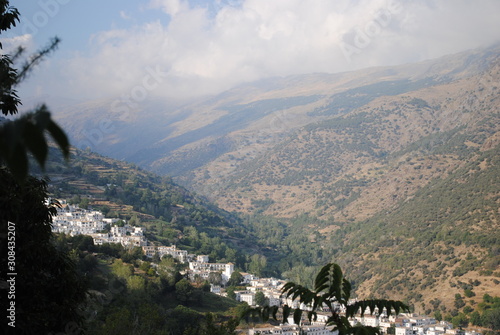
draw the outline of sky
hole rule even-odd
[[[61,98],[87,100],[130,96],[140,101],[149,97],[161,97],[167,99],[189,99],[218,93],[240,84],[270,77],[312,73],[335,73],[375,66],[394,65],[420,61],[475,48],[484,47],[500,41],[500,0],[229,0],[41,0],[35,1],[11,0],[10,4],[20,10],[21,20],[17,27],[0,36],[6,52],[12,46],[23,45],[30,53],[46,45],[55,35],[62,39],[58,49],[36,68],[28,79],[19,89],[22,98],[32,97],[49,100]]]

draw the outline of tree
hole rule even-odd
[[[0,127],[0,163],[8,168],[18,181],[24,180],[28,174],[28,152],[32,155],[39,165],[43,168],[48,154],[48,144],[44,134],[48,132],[62,151],[65,158],[69,158],[69,142],[65,133],[52,119],[50,113],[44,104],[32,111],[25,114],[15,120],[3,120]],[[44,57],[56,49],[59,42],[59,38],[54,38],[48,46],[30,57],[21,67],[19,71],[14,67],[14,62],[19,60],[24,52],[23,48],[19,47],[13,55],[6,54],[0,55],[0,110],[5,116],[18,114],[18,107],[21,103],[15,88],[25,79],[35,65],[39,63]],[[20,14],[17,9],[9,6],[9,0],[0,0],[0,33],[8,30],[15,26],[19,19]],[[0,42],[0,51],[3,46]]]
[[[487,310],[483,313],[482,318],[482,325],[496,331],[500,330],[500,308],[496,308],[496,309]]]
[[[187,304],[191,297],[193,293],[194,289],[187,279],[184,278],[175,284],[175,288],[176,298],[183,304]]]
[[[459,328],[467,327],[469,321],[467,317],[464,313],[459,313],[458,315],[452,318],[452,323],[454,328]]]
[[[200,334],[203,335],[232,335],[236,334],[235,330],[239,323],[237,318],[231,318],[227,321],[221,321],[215,314],[211,313],[207,313],[205,317],[201,323],[201,327]]]
[[[480,326],[482,325],[481,320],[481,316],[478,311],[475,311],[470,314],[470,320],[469,320],[471,324],[476,326]]]
[[[231,299],[236,300],[236,295],[235,290],[233,286],[229,286],[231,287],[228,287],[226,291],[227,293],[227,297]]]
[[[2,310],[7,310],[9,304],[13,302],[16,310],[15,327],[7,330],[15,330],[17,334],[41,334],[65,332],[65,328],[72,324],[80,326],[82,319],[78,311],[85,300],[86,284],[83,277],[78,276],[74,263],[66,253],[56,248],[52,240],[51,224],[53,216],[56,212],[57,203],[45,204],[48,197],[46,181],[32,177],[28,177],[20,184],[7,169],[0,167],[0,243],[1,247],[0,268],[9,270],[17,275],[8,275],[5,270],[0,272],[0,281],[4,283],[14,278],[15,282],[13,299],[7,299],[7,293],[1,300]],[[4,328],[1,333],[9,334]],[[6,327],[7,323],[3,322],[1,327]],[[11,259],[7,258],[10,252]]]
[[[227,286],[237,286],[243,281],[243,277],[240,272],[236,271],[234,271],[231,275],[229,280],[228,281]]]
[[[255,296],[255,301],[258,306],[268,306],[269,304],[269,300],[264,294],[262,291],[258,291]]]
[[[49,134],[61,150],[65,159],[69,157],[69,142],[64,132],[52,119],[50,113],[44,104],[32,111],[27,113],[14,120],[7,120],[0,116],[0,243],[1,247],[0,266],[3,270],[0,275],[0,282],[16,279],[12,298],[2,299],[2,308],[15,306],[15,328],[4,329],[8,324],[2,323],[2,334],[15,330],[16,334],[40,334],[66,332],[71,329],[77,331],[83,321],[78,311],[85,300],[86,287],[82,277],[78,277],[74,262],[67,253],[57,249],[52,242],[51,223],[56,211],[56,203],[47,204],[47,181],[28,176],[28,154],[44,169],[49,147],[45,134]],[[14,64],[19,62],[25,51],[20,47],[12,54],[0,54],[0,111],[5,116],[16,115],[21,102],[15,89],[39,62],[57,47],[60,39],[54,38],[47,46],[30,57],[17,70]],[[19,20],[20,14],[18,10],[10,6],[8,0],[0,0],[0,34],[14,27]],[[9,272],[18,273],[15,277],[6,275],[7,266],[11,267]],[[12,264],[4,247],[9,249],[11,259],[16,259]],[[0,42],[0,50],[4,49]]]
[[[161,261],[157,267],[157,271],[160,277],[160,279],[165,289],[168,291],[174,288],[176,283],[182,279],[182,277],[178,270],[177,265],[172,257],[169,255],[167,255],[171,257],[163,257]]]
[[[303,313],[306,312],[308,321],[317,320],[317,311],[328,308],[330,315],[326,323],[327,326],[333,326],[333,330],[338,330],[340,335],[353,334],[381,334],[378,328],[367,326],[352,326],[348,319],[359,313],[364,314],[368,309],[371,314],[384,311],[388,316],[394,313],[397,315],[401,311],[410,312],[409,307],[401,302],[390,300],[366,300],[351,302],[351,283],[344,277],[340,266],[334,263],[329,263],[322,268],[315,278],[314,287],[313,291],[303,286],[290,282],[286,283],[282,288],[282,292],[287,298],[298,299],[300,303],[309,306],[310,310],[306,311],[299,308],[294,310],[286,304],[282,309],[283,323],[287,321],[289,315],[293,312],[293,319],[296,324],[300,326]],[[271,315],[275,320],[280,307],[275,306],[267,307],[250,308],[248,314],[252,316],[258,316],[266,322]],[[341,313],[342,309],[346,313]]]
[[[221,285],[222,281],[222,274],[219,272],[210,272],[208,276],[208,281],[210,284],[217,285]]]
[[[255,254],[251,256],[251,260],[248,266],[248,270],[249,272],[258,276],[262,276],[263,275],[263,271],[265,268],[267,264],[267,259],[264,255]]]
[[[465,289],[464,292],[464,296],[468,298],[474,297],[475,295],[475,293],[470,289]]]

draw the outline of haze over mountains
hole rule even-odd
[[[311,256],[300,260],[306,265],[334,260],[345,267],[357,284],[358,293],[363,296],[374,294],[421,303],[422,309],[436,309],[439,301],[450,308],[455,294],[477,282],[476,294],[500,295],[498,284],[500,260],[498,245],[500,226],[500,112],[500,45],[486,49],[470,51],[420,63],[335,74],[315,74],[269,79],[236,87],[219,95],[187,104],[167,107],[160,101],[146,101],[139,103],[121,98],[86,103],[58,111],[56,117],[75,143],[105,155],[132,162],[154,172],[173,176],[174,180],[207,197],[225,210],[283,219],[289,226],[271,221],[244,222],[257,239],[266,236],[262,242],[277,261],[287,253],[302,257],[293,247],[300,244],[302,250],[310,249]]]
[[[422,155],[422,141],[430,143],[427,147],[462,136],[480,131],[477,124],[493,115],[497,106],[498,60],[500,47],[495,46],[487,49],[470,51],[420,63],[335,74],[315,74],[269,79],[239,86],[216,96],[180,106],[154,101],[134,101],[132,97],[90,102],[65,108],[57,113],[57,117],[77,146],[88,147],[102,154],[132,162],[155,172],[173,176],[175,180],[211,198],[226,209],[251,212],[256,209],[252,202],[263,201],[267,204],[266,213],[281,216],[291,216],[306,212],[320,216],[341,214],[333,202],[357,197],[356,201],[345,202],[342,216],[357,218],[364,217],[411,195],[430,180],[464,163],[459,157],[435,158],[427,164],[429,153]],[[493,128],[490,135],[483,135],[479,143],[468,143],[470,148],[496,142]],[[416,156],[427,157],[425,171],[417,171],[412,168]],[[393,193],[373,199],[378,190],[388,191],[389,183]],[[388,182],[395,175],[402,175],[398,182]],[[416,181],[407,184],[405,179],[420,176]]]

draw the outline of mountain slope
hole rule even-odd
[[[102,136],[94,148],[130,160],[149,169],[162,173],[208,197],[226,210],[248,214],[242,224],[227,229],[242,234],[230,237],[267,246],[259,251],[268,257],[270,265],[292,275],[294,269],[322,264],[334,260],[344,267],[363,296],[372,294],[407,299],[422,311],[439,307],[450,313],[458,312],[454,304],[454,295],[470,288],[479,296],[483,294],[500,295],[498,283],[500,261],[498,257],[500,192],[499,168],[500,136],[500,46],[416,64],[330,75],[318,74],[271,79],[240,86],[220,95],[166,111],[156,105],[140,113],[151,118],[135,124],[126,120],[112,123],[114,130]],[[99,117],[84,126],[73,123],[67,114],[61,113],[61,121],[74,124],[71,133],[78,135],[84,127],[99,127]],[[116,110],[111,113],[101,105],[102,115],[120,116]],[[125,138],[130,131],[134,134],[147,134],[136,139]],[[128,114],[130,120],[138,120],[140,114]],[[474,307],[473,298],[466,301]],[[89,114],[97,115],[94,108]]]
[[[460,166],[483,146],[490,147],[498,143],[498,97],[499,65],[496,57],[489,69],[478,75],[393,96],[382,96],[348,113],[307,125],[261,155],[239,166],[238,171],[224,184],[224,180],[212,190],[214,197],[224,209],[250,212],[256,209],[252,204],[256,200],[268,200],[264,213],[281,216],[292,216],[306,212],[320,217],[331,215],[340,220],[362,219],[371,216],[381,209],[390,208],[402,200],[412,197],[416,190]]]
[[[393,96],[421,88],[465,78],[478,73],[488,66],[490,54],[499,51],[494,48],[484,50],[476,50],[425,62],[394,67],[376,68],[337,74],[316,74],[267,79],[239,86],[217,96],[186,103],[155,100],[135,101],[125,94],[115,99],[97,101],[56,109],[56,118],[67,130],[76,146],[83,148],[88,147],[95,151],[115,158],[127,160],[157,172],[174,176],[177,180],[201,190],[208,184],[215,184],[224,179],[242,163],[267,150],[290,132],[310,123],[327,119],[333,115],[346,113],[364,105],[382,96]]]

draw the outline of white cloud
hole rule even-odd
[[[34,51],[33,35],[29,34],[25,34],[17,36],[4,38],[0,38],[0,42],[2,45],[2,53],[7,54],[13,54],[14,50],[21,46],[24,48],[26,53],[30,53]]]
[[[92,97],[127,93],[147,75],[146,67],[160,67],[168,74],[151,94],[169,97],[185,97],[216,93],[242,82],[266,77],[315,72],[338,72],[371,66],[395,64],[426,59],[485,45],[500,40],[500,21],[497,14],[500,10],[500,1],[494,0],[468,1],[464,0],[431,2],[386,0],[333,1],[329,0],[247,0],[236,3],[217,1],[217,13],[212,13],[207,7],[191,6],[184,0],[152,0],[149,7],[160,9],[169,16],[168,25],[157,21],[128,29],[102,32],[92,37],[90,55],[79,55],[68,61],[64,69],[67,80],[61,90]]]
[[[129,20],[133,18],[124,11],[122,9],[119,13],[121,18],[125,20]]]
[[[149,5],[150,8],[159,8],[165,12],[167,14],[171,16],[175,16],[178,13],[184,10],[189,10],[189,6],[187,2],[182,0],[152,0]]]

